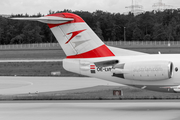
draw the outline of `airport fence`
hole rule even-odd
[[[108,41],[104,42],[106,45],[119,47],[123,48],[136,47],[180,47],[180,41]],[[38,43],[36,44],[18,44],[4,45],[0,45],[0,50],[17,49],[61,49],[60,45],[57,43]]]
[[[3,50],[14,49],[14,50],[18,49],[16,50],[21,49],[26,49],[24,50],[29,49],[33,49],[31,50],[36,49],[34,50],[41,49],[61,49],[60,45],[57,43],[39,43],[35,44],[16,44],[4,45],[0,45],[0,50]]]
[[[104,43],[107,45],[114,46],[118,47],[117,46],[123,47],[121,48],[136,47],[168,47],[166,46],[171,47],[180,47],[180,41],[108,41]]]

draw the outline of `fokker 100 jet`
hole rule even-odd
[[[67,57],[63,61],[63,66],[65,70],[76,73],[88,76],[94,77],[113,82],[127,85],[137,87],[143,89],[147,89],[156,91],[171,92],[180,92],[180,70],[178,71],[180,67],[180,55],[174,54],[149,54],[133,51],[118,48],[107,46],[103,43],[100,39],[92,30],[81,17],[75,14],[69,13],[58,13],[36,18],[11,18],[17,20],[28,20],[37,21],[48,24],[49,27],[58,41],[60,45],[64,51]]]

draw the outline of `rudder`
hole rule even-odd
[[[109,49],[92,30],[85,22],[82,18],[74,14],[70,13],[55,13],[57,14],[47,15],[50,16],[60,17],[74,19],[71,21],[66,21],[62,23],[58,24],[48,24],[48,25],[58,41],[59,42],[67,57],[68,58],[88,58],[107,57],[114,56],[114,55]]]
[[[36,18],[13,18],[11,19],[20,20],[26,20],[37,21],[45,23],[47,23],[49,27],[58,41],[60,45],[64,51],[68,59],[81,58],[90,58],[105,57],[116,56],[111,51],[100,39],[85,22],[81,17],[72,13],[55,13],[57,14],[53,14],[42,17]]]

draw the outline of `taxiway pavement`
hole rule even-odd
[[[18,62],[16,63],[29,62],[61,62],[64,60],[62,59],[8,59],[6,60],[0,59],[0,63],[14,63]]]
[[[24,101],[0,102],[0,119],[5,120],[179,120],[180,118],[180,101],[172,101],[166,100],[156,101],[158,100],[152,101],[148,101],[140,100],[142,101],[137,101],[131,100],[133,101]]]
[[[0,77],[0,95],[4,95],[21,94],[36,93],[45,92],[60,91],[78,89],[83,88],[92,87],[100,85],[122,86],[119,84],[110,82],[99,79],[87,77]]]

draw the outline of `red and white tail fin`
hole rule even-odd
[[[20,18],[23,20],[32,20],[39,21],[45,23],[47,23],[53,33],[64,51],[68,59],[69,58],[75,59],[73,58],[89,58],[106,57],[115,56],[109,49],[100,39],[85,22],[82,18],[77,15],[70,13],[55,13],[57,14],[46,15],[48,16],[37,18]]]

